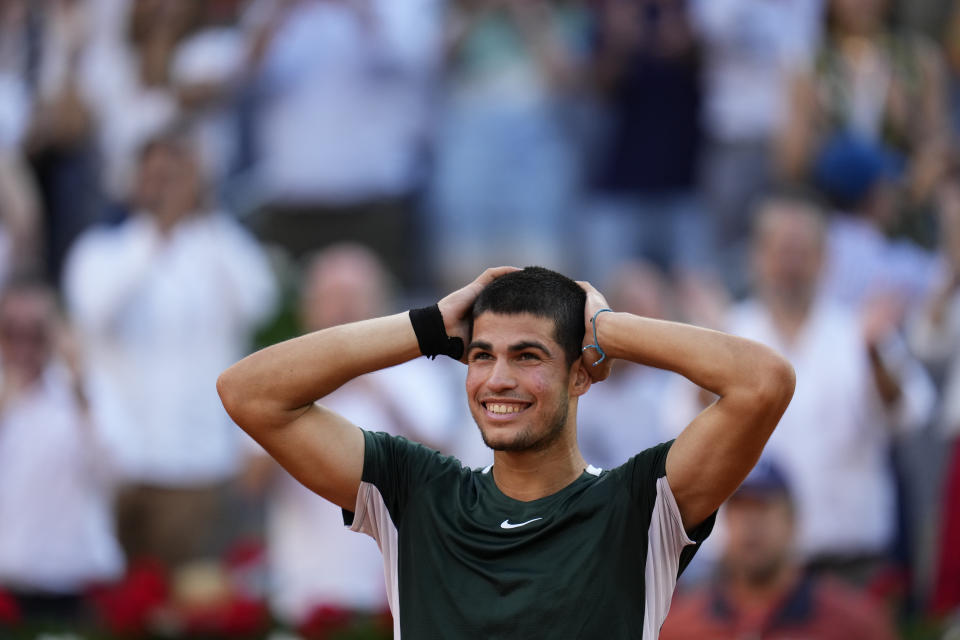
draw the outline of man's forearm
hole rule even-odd
[[[596,320],[599,343],[608,356],[676,372],[686,377],[699,386],[723,397],[736,387],[751,387],[762,384],[766,376],[766,364],[777,368],[784,362],[773,351],[757,342],[712,330],[681,323],[645,318],[626,313],[608,313],[600,313]]]
[[[330,393],[348,381],[361,375],[405,362],[421,355],[418,339],[408,312],[333,327],[270,346],[245,358],[220,375],[217,388],[224,406],[235,422],[249,433],[273,429],[289,425],[307,412],[315,401]],[[436,306],[441,315],[444,337],[469,338],[467,329],[469,312],[476,297],[483,288],[497,277],[517,269],[511,266],[486,269],[477,279],[440,300]],[[418,331],[432,331],[431,327],[420,327]]]
[[[609,356],[673,371],[720,397],[702,412],[679,434],[666,459],[666,475],[687,531],[703,521],[732,493],[753,466],[792,397],[795,381],[794,369],[782,356],[760,343],[715,331],[678,323],[643,318],[623,313],[600,313],[597,319],[598,342]]]
[[[276,428],[289,423],[302,413],[315,401],[332,392],[348,381],[361,375],[408,361],[420,355],[418,343],[407,313],[399,314],[333,327],[299,337],[268,347],[245,358],[225,371],[218,380],[218,390],[226,408],[235,421],[247,430]]]

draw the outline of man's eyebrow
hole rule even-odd
[[[548,356],[552,355],[548,348],[542,344],[536,341],[523,341],[509,346],[508,350],[512,352],[521,351],[527,349],[536,349],[542,351]]]
[[[553,356],[548,348],[538,341],[522,341],[509,346],[507,351],[514,352],[522,351],[528,349],[535,349],[541,351],[548,356]],[[465,351],[469,352],[475,349],[487,351],[493,351],[493,347],[489,342],[476,340],[470,343]]]
[[[483,341],[476,341],[476,340],[467,345],[467,353],[474,349],[479,349],[487,351],[492,351],[492,346],[490,343]]]

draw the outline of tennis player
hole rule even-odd
[[[544,268],[489,268],[474,281],[427,308],[329,328],[268,347],[240,361],[219,377],[218,390],[231,417],[303,484],[343,508],[345,524],[376,539],[384,556],[386,584],[397,638],[540,638],[655,639],[667,613],[677,578],[712,528],[716,510],[750,471],[793,394],[794,371],[782,357],[761,344],[711,330],[612,311],[597,289]],[[373,431],[377,425],[354,425],[317,402],[350,379],[421,356],[449,356],[467,363],[466,396],[473,416],[495,459],[491,467],[474,470],[413,442]],[[678,372],[718,397],[672,441],[638,453],[621,466],[606,471],[589,465],[577,448],[577,399],[607,375],[613,358]],[[644,429],[644,416],[635,416],[635,428]]]

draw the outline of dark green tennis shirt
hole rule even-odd
[[[344,511],[345,523],[377,540],[383,554],[388,595],[395,622],[395,637],[410,640],[441,638],[536,638],[655,639],[667,613],[677,578],[713,527],[713,515],[688,537],[665,476],[665,460],[672,441],[641,452],[612,471],[590,467],[572,483],[555,494],[528,503],[511,499],[498,489],[489,468],[471,471],[458,461],[400,437],[364,431],[365,451],[362,481],[354,514]]]

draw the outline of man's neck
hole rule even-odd
[[[575,437],[571,439],[562,438],[546,449],[534,451],[494,451],[493,478],[501,492],[516,500],[528,502],[554,494],[575,481],[587,467],[586,463],[578,448]]]

